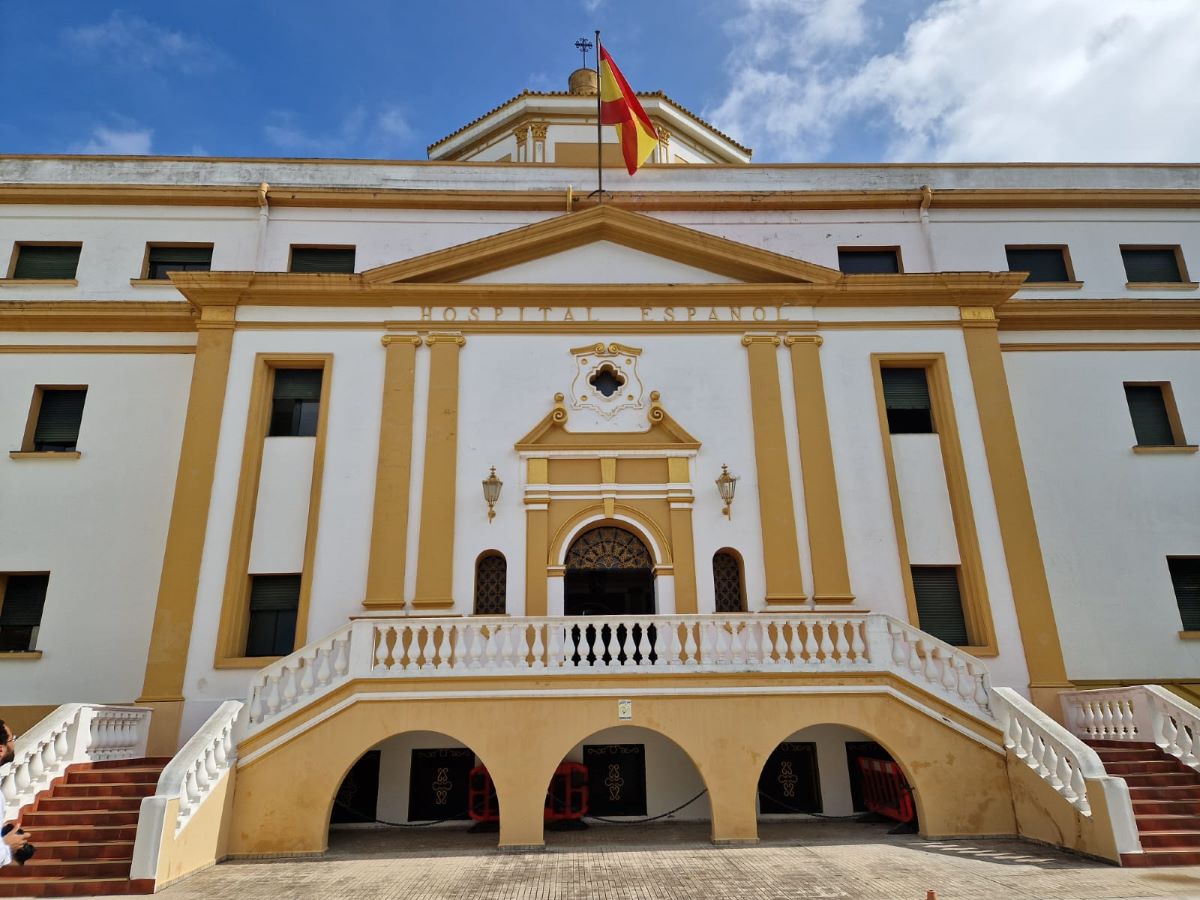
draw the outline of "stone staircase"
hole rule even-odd
[[[1200,865],[1200,774],[1158,748],[1155,744],[1125,741],[1086,740],[1100,757],[1108,774],[1123,778],[1128,786],[1143,852],[1139,854],[1121,854],[1122,866],[1149,867],[1183,865]]]
[[[154,880],[129,880],[141,799],[154,793],[160,775],[169,758],[141,758],[71,765],[53,785],[22,811],[19,821],[38,851],[24,866],[12,865],[0,868],[0,897],[61,897],[153,893]]]

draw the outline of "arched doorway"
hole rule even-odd
[[[653,559],[644,542],[632,532],[620,527],[607,525],[587,530],[573,542],[567,552],[565,561],[564,610],[567,615],[649,615],[655,612]]]

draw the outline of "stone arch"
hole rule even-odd
[[[656,571],[661,568],[673,565],[673,558],[668,540],[665,534],[653,520],[635,508],[618,504],[611,515],[606,515],[602,507],[597,506],[580,512],[561,526],[551,540],[548,564],[555,567],[564,567],[567,553],[572,544],[587,530],[606,525],[621,528],[630,531],[644,543],[651,554]]]

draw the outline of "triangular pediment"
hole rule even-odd
[[[568,414],[564,394],[555,394],[555,406],[532,430],[515,444],[517,452],[558,451],[592,452],[628,450],[697,451],[701,443],[668,414],[660,402],[657,392],[652,392],[646,418],[649,427],[643,431],[571,431],[567,429]]]
[[[609,205],[601,205],[481,239],[369,270],[361,277],[368,284],[451,283],[499,279],[493,274],[598,243],[617,245],[648,257],[683,266],[680,280],[696,284],[705,272],[715,276],[710,283],[835,283],[843,277],[838,271]],[[669,280],[669,267],[659,265],[664,283]],[[612,283],[611,273],[600,281]],[[649,268],[649,260],[641,260]]]

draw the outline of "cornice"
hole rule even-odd
[[[195,332],[198,316],[188,303],[180,301],[145,302],[125,301],[44,301],[0,302],[0,331],[33,332]]]
[[[1182,300],[1112,300],[1087,301],[1011,300],[997,310],[1000,331],[1085,330],[1183,330],[1200,329],[1200,301]]]

